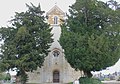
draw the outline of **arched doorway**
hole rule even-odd
[[[60,75],[59,71],[55,70],[53,73],[53,83],[59,83],[60,78],[59,80],[60,77]]]

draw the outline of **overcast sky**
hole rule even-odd
[[[25,3],[30,4],[30,2],[34,4],[35,6],[39,5],[37,4],[40,3],[42,10],[46,11],[46,12],[50,10],[55,4],[55,2],[58,6],[59,7],[65,12],[67,12],[69,7],[69,5],[73,4],[75,1],[76,0],[1,0],[0,3],[0,27],[3,26],[5,26],[9,24],[8,22],[11,18],[12,17],[15,15],[15,12],[22,12],[27,10]],[[111,67],[104,71],[101,72],[105,73],[108,73],[116,71],[120,71],[120,59],[115,65]],[[101,0],[105,2],[109,0]],[[120,0],[116,0],[116,1],[120,3]]]
[[[65,12],[67,12],[67,11],[69,7],[69,5],[73,4],[75,1],[76,0],[1,0],[0,5],[0,27],[3,26],[9,25],[7,24],[8,20],[10,20],[13,15],[14,17],[15,12],[19,12],[27,10],[25,3],[30,4],[30,2],[34,4],[36,6],[37,6],[39,2],[41,5],[42,10],[46,11],[46,12],[50,10],[55,4],[56,2],[58,6]],[[102,0],[106,2],[108,0]],[[120,2],[120,0],[115,0],[119,2]]]

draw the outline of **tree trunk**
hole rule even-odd
[[[24,70],[22,69],[21,68],[17,75],[20,77],[21,84],[26,84],[27,79],[28,77]]]
[[[85,78],[86,77],[91,78],[92,76],[92,75],[91,71],[84,71]]]

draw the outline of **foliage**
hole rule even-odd
[[[0,73],[0,80],[4,80],[5,76],[4,77],[3,73]]]
[[[18,70],[17,77],[20,78],[20,82],[23,84],[25,84],[27,82],[28,78],[27,74],[23,71],[21,69],[19,72]]]
[[[4,43],[1,47],[1,52],[2,54],[0,55],[1,59],[0,64],[1,70],[8,70],[16,67],[20,73],[24,75],[25,73],[26,72],[35,70],[39,67],[41,67],[44,61],[44,59],[47,55],[49,51],[50,50],[48,50],[50,46],[53,41],[51,37],[52,37],[51,30],[49,27],[49,26],[46,22],[45,24],[45,19],[44,14],[43,16],[44,11],[41,11],[40,5],[39,3],[38,7],[34,6],[31,2],[31,6],[27,4],[26,5],[28,8],[28,10],[24,12],[18,13],[16,11],[16,14],[14,18],[10,21],[12,25],[10,28],[9,26],[5,28],[5,27],[0,28],[0,39],[4,41]]]
[[[7,80],[5,81],[10,80],[11,80],[11,75],[8,73],[0,73],[0,80]]]
[[[92,78],[86,78],[82,77],[84,78],[80,78],[79,82],[80,80],[80,84],[103,84],[100,80]]]
[[[11,76],[10,73],[7,73],[4,80],[11,80]]]
[[[67,83],[69,84],[73,84],[73,82],[69,82],[71,83]]]
[[[62,28],[62,33],[60,39],[60,43],[63,48],[65,52],[65,56],[70,65],[77,70],[83,70],[86,76],[87,76],[91,77],[92,75],[90,71],[98,71],[106,68],[107,67],[114,65],[118,60],[120,56],[120,12],[119,7],[115,10],[111,9],[109,4],[105,3],[101,1],[93,0],[76,0],[76,1],[72,6],[71,5],[69,10],[70,14],[68,15],[67,16],[68,19],[67,19],[65,24],[61,26]]]

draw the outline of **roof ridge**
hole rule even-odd
[[[55,9],[55,8],[59,10],[60,12],[65,13],[56,5],[54,6],[46,13],[47,15],[51,12],[53,12],[51,11]]]

